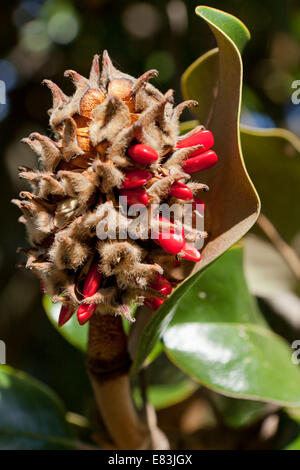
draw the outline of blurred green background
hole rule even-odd
[[[214,39],[208,28],[193,12],[199,1],[168,0],[140,1],[94,0],[71,1],[56,0],[1,1],[0,12],[0,79],[5,81],[7,92],[6,104],[0,104],[1,177],[0,184],[2,208],[0,262],[0,339],[7,343],[7,363],[28,372],[51,386],[64,400],[69,410],[84,414],[90,406],[91,395],[84,369],[84,357],[60,337],[49,322],[42,307],[38,281],[29,273],[14,268],[21,260],[15,249],[24,245],[24,228],[16,222],[20,212],[9,202],[23,186],[17,176],[17,165],[35,166],[35,155],[19,140],[31,132],[47,133],[47,110],[50,106],[50,92],[40,84],[44,77],[54,81],[68,93],[72,93],[72,85],[62,76],[65,69],[74,69],[84,75],[88,74],[93,55],[107,49],[117,67],[132,75],[139,75],[149,68],[156,68],[161,72],[155,84],[165,91],[169,88],[175,89],[175,100],[180,101],[180,78],[185,69],[201,54],[214,46]],[[300,135],[300,107],[291,104],[292,82],[300,77],[300,5],[298,0],[224,0],[220,1],[205,1],[207,5],[225,10],[242,19],[251,31],[252,39],[244,53],[244,89],[242,123],[260,127],[284,127]],[[187,111],[183,119],[191,118]]]

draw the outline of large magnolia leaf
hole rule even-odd
[[[300,206],[294,202],[299,200],[300,192],[298,181],[300,177],[300,140],[290,132],[283,129],[252,129],[241,126],[240,131],[243,152],[248,171],[261,197],[263,211],[271,221],[281,235],[287,242],[291,242],[300,231]],[[214,105],[215,96],[218,91],[218,69],[220,61],[218,49],[214,49],[201,57],[188,68],[182,79],[182,87],[185,98],[199,100],[199,106],[193,110],[198,120],[184,123],[186,131],[190,129],[201,123],[210,127],[212,117],[209,111]],[[247,268],[247,273],[251,276],[251,280],[260,278],[268,267],[273,276],[264,279],[260,286],[256,281],[254,293],[259,293],[256,287],[266,295],[266,290],[275,290],[278,285],[278,281],[282,283],[284,275],[286,279],[285,284],[289,283],[295,287],[295,282],[290,280],[289,269],[282,268],[278,274],[280,280],[276,278],[276,268],[280,260],[276,257],[269,257],[269,264],[263,268],[263,257],[258,264],[252,263]],[[288,316],[288,309],[298,310],[297,297],[293,294],[292,289],[287,293],[286,288],[284,293],[277,292],[280,297],[275,301],[272,297],[272,304],[278,304],[277,310]],[[235,38],[239,37],[237,44],[241,50],[245,43],[247,34],[245,32],[239,36],[235,31]],[[250,251],[247,246],[247,261],[257,258],[257,253]],[[285,304],[292,302],[293,306],[285,308]],[[251,287],[255,284],[251,281]]]
[[[7,366],[0,366],[0,450],[14,450],[69,449],[76,448],[76,444],[74,439],[68,428],[65,418],[65,411],[60,401],[54,393],[44,385],[21,372],[14,370]]]
[[[283,405],[300,406],[300,372],[291,362],[288,348],[281,338],[270,331],[255,325],[233,324],[223,324],[188,322],[178,325],[175,320],[164,335],[165,344],[170,358],[187,373],[208,387],[230,396],[271,402]]]
[[[294,406],[300,405],[300,369],[291,362],[291,350],[285,342],[268,328],[247,288],[243,275],[241,250],[235,248],[226,253],[215,263],[205,270],[199,282],[194,283],[173,308],[172,319],[163,336],[163,340],[168,357],[185,372],[209,388],[229,396]]]
[[[300,140],[292,133],[283,129],[268,129],[248,128],[241,125],[241,139],[244,156],[249,173],[262,199],[264,213],[270,218],[283,237],[288,241],[299,231],[299,225],[300,207],[293,202],[299,199],[300,192],[298,183],[300,176]],[[199,120],[186,124],[188,130],[196,126],[199,122],[209,126],[211,118],[210,114],[218,88],[218,66],[220,59],[218,49],[214,49],[197,60],[187,69],[182,78],[182,85],[183,95],[188,99],[195,99],[199,100],[199,106],[192,110]],[[246,31],[240,42],[240,48],[245,42]]]
[[[195,12],[208,23],[216,38],[218,46],[218,64],[214,65],[213,76],[218,81],[218,88],[211,79],[210,57],[214,56],[216,50],[210,51],[201,58],[208,65],[207,69],[201,67],[201,76],[197,75],[199,60],[189,68],[183,78],[183,91],[186,98],[199,99],[200,105],[198,109],[202,123],[208,124],[214,135],[216,144],[215,149],[219,156],[219,162],[215,167],[197,175],[199,181],[206,183],[210,186],[210,191],[204,197],[206,201],[206,229],[210,234],[209,239],[202,252],[202,259],[194,268],[195,273],[217,258],[245,234],[255,222],[259,214],[260,204],[257,194],[248,176],[244,165],[239,142],[239,123],[241,100],[242,72],[242,64],[240,50],[246,42],[249,36],[248,30],[237,18],[215,9],[206,7],[198,7]],[[135,356],[134,370],[141,365],[172,318],[174,311],[173,307],[184,293],[196,282],[201,274],[198,273],[184,282],[163,305],[152,319],[141,336],[138,329],[133,328],[131,339],[134,344],[132,356]],[[136,336],[140,336],[137,342]]]
[[[283,129],[267,129],[249,128],[241,126],[240,131],[242,147],[247,169],[261,198],[263,211],[275,226],[283,238],[289,243],[300,230],[300,206],[294,202],[299,200],[300,194],[299,182],[300,176],[300,140],[293,133]],[[185,123],[187,131],[201,123],[211,128],[211,117],[209,111],[214,105],[214,96],[217,92],[218,86],[218,75],[219,53],[218,49],[214,49],[197,60],[187,69],[182,78],[182,86],[183,94],[186,99],[195,99],[199,101],[199,107],[192,109],[198,120]]]
[[[294,202],[300,199],[300,188],[298,183],[300,179],[300,139],[289,131],[281,128],[265,129],[240,126],[240,132],[244,158],[250,175],[260,195],[263,212],[271,221],[283,239],[289,243],[296,242],[295,237],[300,235],[300,206]],[[200,124],[200,119],[181,123],[181,133],[188,132]],[[198,74],[207,66],[211,67],[211,63],[217,64],[217,55],[214,54],[199,65]],[[204,109],[200,107],[194,114],[200,114]],[[189,79],[195,79],[194,74]]]
[[[207,53],[190,66],[182,77],[182,84],[183,94],[186,99],[196,99],[200,105],[194,110],[200,122],[205,125],[213,132],[215,139],[215,149],[219,157],[219,162],[214,168],[197,174],[197,180],[207,183],[211,190],[204,197],[207,203],[206,222],[206,228],[210,234],[209,240],[202,252],[202,259],[195,269],[200,269],[221,254],[244,235],[256,221],[259,211],[259,199],[245,168],[241,151],[239,133],[239,124],[242,82],[242,62],[240,52],[249,38],[249,31],[236,17],[212,8],[202,6],[195,9],[196,13],[207,22],[215,36],[218,48]]]

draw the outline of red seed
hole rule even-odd
[[[173,183],[169,191],[169,195],[179,199],[186,200],[194,199],[193,198],[193,194],[191,190],[188,186],[181,182],[176,181],[178,182]]]
[[[138,189],[130,190],[121,190],[120,192],[120,196],[127,197],[127,205],[130,206],[134,204],[140,204],[146,207],[149,203],[149,197],[145,189],[143,188],[136,188]]]
[[[214,138],[212,133],[208,130],[201,130],[197,132],[196,132],[188,137],[181,140],[177,143],[177,148],[181,148],[190,147],[197,145],[203,145],[203,147],[191,153],[190,157],[197,155],[206,151],[210,149],[214,144]]]
[[[152,178],[152,174],[149,171],[145,170],[134,170],[126,173],[126,178],[122,185],[123,190],[124,189],[134,189],[142,186]]]
[[[84,298],[90,297],[95,294],[98,290],[101,284],[102,276],[99,272],[97,268],[97,264],[95,262],[91,267],[87,275],[84,285],[83,290],[83,294]],[[95,311],[97,307],[97,304],[81,304],[77,311],[77,317],[80,324],[81,325],[85,324],[88,321]]]
[[[91,317],[94,313],[97,307],[97,304],[81,304],[78,309],[77,312],[77,316],[79,324],[82,325],[86,323]]]
[[[158,155],[157,153],[151,146],[142,144],[137,144],[132,146],[128,149],[128,153],[131,158],[136,162],[142,165],[145,165],[150,164],[158,160]]]
[[[175,228],[175,225],[173,224],[167,219],[163,217],[159,217],[159,221],[169,224],[169,231],[167,227],[161,229],[158,234],[154,234],[155,236],[154,241],[164,249],[168,253],[174,255],[180,252],[184,245],[184,231],[182,226],[181,229]]]
[[[149,298],[146,298],[144,302],[144,304],[150,308],[152,310],[157,310],[164,302],[164,300],[159,298],[153,297]]]
[[[196,262],[200,261],[201,257],[201,255],[200,253],[194,245],[187,243],[185,243],[185,244],[179,255],[180,255],[181,258]]]
[[[89,297],[93,295],[97,292],[99,288],[101,283],[102,277],[97,268],[97,264],[95,262],[91,267],[89,271],[85,280],[83,291],[84,298]]]
[[[58,321],[58,326],[61,327],[71,318],[74,313],[74,309],[68,305],[62,305],[61,308]]]
[[[213,166],[217,163],[218,159],[218,158],[215,152],[211,150],[207,151],[196,156],[197,157],[190,158],[186,160],[182,163],[182,167],[185,172],[191,174],[196,172],[205,170]]]
[[[157,244],[161,246],[167,253],[174,255],[181,251],[182,248],[184,244],[184,240],[181,234],[168,234],[168,238],[167,239],[165,234],[160,234],[158,240],[155,240]]]
[[[157,274],[156,278],[150,283],[150,287],[155,290],[165,295],[169,295],[172,291],[172,286],[170,283],[164,276]]]
[[[150,287],[164,295],[169,295],[172,291],[172,286],[170,283],[164,276],[157,274],[156,278],[150,283]],[[148,306],[151,310],[156,310],[164,303],[164,299],[159,298],[155,297],[149,297],[144,300],[144,304]]]

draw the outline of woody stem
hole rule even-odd
[[[146,424],[139,416],[132,400],[128,371],[130,364],[130,360],[127,349],[127,338],[124,332],[121,317],[117,316],[95,314],[89,322],[89,332],[87,356],[87,368],[99,411],[110,434],[115,444],[118,449],[148,449],[152,447],[151,434]]]

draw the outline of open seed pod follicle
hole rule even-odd
[[[194,243],[207,234],[196,229],[193,222],[178,227],[176,220],[152,215],[150,208],[155,204],[176,204],[180,209],[188,201],[197,212],[199,192],[208,190],[206,185],[190,182],[191,174],[208,168],[216,163],[218,156],[212,151],[213,137],[209,131],[199,127],[183,137],[179,136],[179,117],[186,106],[196,105],[195,101],[186,101],[174,107],[172,90],[162,95],[148,80],[158,73],[153,69],[136,79],[120,72],[113,66],[108,54],[104,51],[101,72],[98,57],[95,55],[88,79],[73,71],[66,72],[75,85],[75,93],[68,98],[54,82],[45,80],[53,95],[53,105],[49,112],[53,139],[33,132],[25,141],[39,156],[39,171],[20,166],[20,176],[30,183],[33,192],[21,191],[19,200],[12,201],[23,211],[19,220],[25,224],[31,248],[21,250],[27,257],[26,267],[34,272],[41,281],[44,292],[52,297],[53,301],[63,303],[58,324],[62,325],[77,311],[78,321],[83,324],[96,312],[100,314],[120,314],[130,320],[130,304],[145,304],[153,310],[157,309],[178,282],[173,269],[183,260],[198,262],[201,256]],[[149,216],[139,238],[121,236],[124,232],[129,233],[136,219],[135,215],[129,215],[119,201],[119,196],[127,197],[127,205],[143,206]],[[114,237],[101,237],[101,226],[114,228]]]

